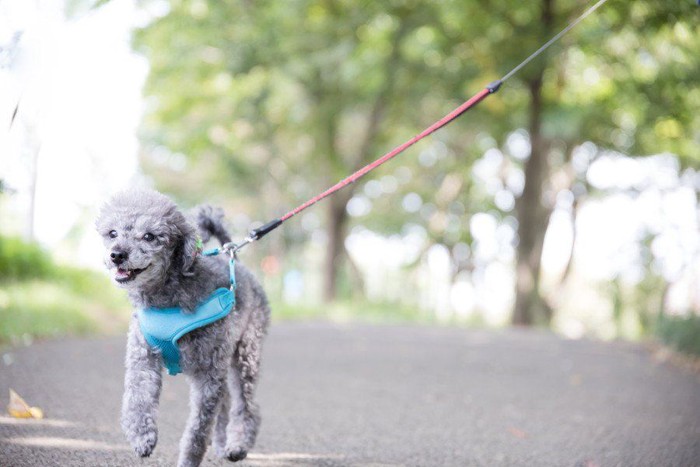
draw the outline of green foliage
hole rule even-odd
[[[591,93],[590,105],[584,112],[603,119],[597,122],[587,119],[582,125],[596,142],[624,153],[635,155],[652,154],[656,152],[671,152],[679,155],[683,165],[700,167],[700,141],[696,136],[700,128],[700,116],[695,110],[700,103],[700,93],[695,85],[695,78],[700,71],[700,62],[697,51],[700,46],[699,10],[693,2],[680,2],[666,0],[659,2],[612,2],[605,7],[603,19],[596,28],[589,28],[590,34],[578,48],[591,57],[583,61],[571,55],[576,49],[567,53],[572,63],[573,81],[577,86],[579,93]],[[593,89],[586,85],[586,75],[591,73],[594,66],[601,78]]]
[[[670,317],[662,315],[657,324],[656,333],[663,342],[677,350],[686,353],[700,356],[700,316],[696,316],[692,315],[684,317]]]
[[[492,80],[505,73],[585,9],[587,2],[568,0],[545,2],[434,2],[322,2],[307,0],[284,2],[225,2],[198,0],[172,0],[169,12],[135,33],[134,45],[152,64],[145,91],[151,102],[143,125],[144,165],[162,188],[196,199],[238,199],[237,210],[246,210],[263,220],[305,199],[416,132]],[[675,149],[687,165],[698,164],[700,115],[694,111],[699,96],[691,82],[700,70],[697,8],[690,2],[620,2],[607,4],[541,58],[527,66],[494,97],[435,137],[447,146],[447,158],[427,171],[416,163],[418,148],[369,177],[382,177],[402,164],[415,173],[414,180],[382,201],[384,206],[361,221],[397,232],[410,216],[394,208],[409,190],[429,197],[450,173],[460,176],[465,182],[456,205],[464,206],[460,231],[466,231],[469,212],[489,209],[490,197],[473,190],[465,174],[480,154],[477,135],[487,135],[501,148],[510,132],[527,125],[530,83],[543,68],[543,121],[545,137],[564,152],[586,140],[627,153],[646,154]],[[544,4],[551,3],[553,18],[549,26],[540,21]],[[435,206],[439,217],[450,216],[445,207]],[[446,234],[437,228],[432,236],[439,242]],[[184,177],[181,161],[187,161]]]
[[[15,342],[24,336],[39,337],[52,337],[99,332],[111,333],[124,331],[128,321],[130,308],[125,296],[110,283],[108,279],[92,271],[60,267],[56,267],[54,276],[50,278],[0,282],[0,343]]]
[[[437,66],[443,58],[436,46],[438,3],[428,2],[411,7],[398,3],[327,2],[310,1],[237,3],[172,1],[170,13],[135,34],[135,47],[148,57],[152,68],[145,91],[154,104],[144,123],[143,139],[147,146],[164,147],[172,153],[183,153],[192,169],[187,176],[221,192],[243,197],[253,193],[258,203],[272,203],[277,210],[281,195],[289,206],[307,197],[372,158],[397,138],[412,136],[414,120],[428,123],[428,118],[418,109],[476,72],[473,67],[453,67],[447,74]],[[150,151],[143,158],[164,188],[183,187],[180,177]],[[424,52],[434,57],[437,62],[425,63]],[[266,196],[259,196],[261,187],[268,187]]]
[[[223,2],[212,0],[170,0],[168,12],[136,32],[132,43],[148,59],[151,69],[145,89],[149,104],[142,127],[143,166],[161,188],[191,200],[223,203],[230,212],[246,212],[259,221],[275,217],[413,135],[490,82],[503,75],[591,5],[581,0],[504,1],[500,2],[450,0],[417,2],[398,0],[379,2],[294,0],[287,2]],[[513,132],[524,133],[536,113],[548,165],[538,177],[545,191],[577,189],[583,198],[588,192],[585,169],[571,165],[573,149],[591,140],[599,154],[609,149],[636,156],[674,151],[685,166],[700,166],[700,93],[693,82],[700,73],[700,10],[691,2],[645,0],[632,2],[609,2],[541,57],[529,64],[494,96],[444,130],[344,191],[361,195],[368,181],[394,177],[395,187],[370,196],[371,210],[352,220],[378,232],[396,233],[413,223],[424,227],[430,242],[475,249],[469,227],[472,214],[486,211],[505,225],[523,225],[529,216],[514,208],[499,210],[494,193],[508,191],[515,199],[521,194],[508,183],[506,173],[488,187],[473,178],[473,164],[490,148],[504,155],[504,172],[525,177],[524,154],[514,155],[507,142]],[[298,222],[290,223],[283,231],[286,249],[308,237]],[[420,210],[401,209],[402,201],[409,193],[422,199]],[[567,186],[554,186],[551,174],[572,174]],[[437,152],[434,163],[420,163],[422,152]],[[541,103],[533,105],[533,90],[541,87]],[[543,233],[548,221],[532,216]],[[455,269],[475,267],[466,260]],[[258,247],[264,255],[269,242]]]
[[[23,280],[33,278],[42,278],[50,276],[54,271],[54,266],[52,261],[46,252],[40,247],[33,243],[29,243],[15,237],[8,237],[0,236],[0,282],[11,280]]]
[[[10,285],[0,285],[0,343],[16,341],[26,335],[34,337],[54,337],[69,334],[83,334],[95,331],[98,327],[94,317],[90,316],[88,310],[92,304],[89,298],[75,293],[57,284],[44,281],[32,280],[33,281],[17,282]]]
[[[25,242],[17,238],[0,236],[0,343],[13,342],[25,336],[37,337],[87,333],[97,331],[111,331],[123,329],[128,318],[128,305],[123,294],[114,288],[106,277],[89,270],[56,265],[48,253],[36,244]]]

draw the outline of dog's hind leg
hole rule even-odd
[[[238,369],[232,364],[227,380],[227,384],[229,395],[228,411],[226,417],[225,436],[226,436],[224,449],[220,451],[217,450],[220,456],[234,462],[244,459],[247,455],[248,449],[253,446],[248,442],[249,436],[247,432],[246,415],[247,414],[241,378]],[[223,421],[223,414],[220,414],[219,422]]]
[[[254,400],[254,394],[259,372],[259,368],[262,338],[255,329],[251,329],[244,333],[235,352],[230,373],[227,381],[230,397],[229,418],[227,428],[227,440],[224,457],[234,461],[240,460],[246,457],[248,450],[254,446],[260,422],[260,417],[258,407]]]
[[[215,424],[212,445],[216,453],[220,457],[226,457],[225,452],[227,437],[226,431],[229,419],[230,400],[228,384],[223,386],[223,392],[220,404],[218,409],[218,413]]]
[[[264,332],[261,328],[251,327],[246,332],[238,345],[236,354],[234,356],[234,367],[238,370],[241,381],[242,393],[245,405],[244,412],[244,419],[245,443],[248,448],[252,448],[255,443],[261,419],[258,406],[254,400],[255,392],[259,375],[262,346]]]

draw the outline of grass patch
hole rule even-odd
[[[96,332],[124,331],[128,320],[130,307],[123,296],[106,279],[94,273],[72,269],[62,271],[61,279],[35,279],[23,281],[0,282],[0,344],[16,343],[29,337],[55,337],[69,335],[83,335]]]
[[[96,323],[87,314],[84,310],[84,305],[73,293],[57,285],[36,280],[34,281],[14,283],[0,288],[0,341],[15,341],[25,335],[35,336],[55,336],[65,334],[82,334],[96,330]]]
[[[51,337],[99,332],[121,331],[125,329],[130,315],[130,308],[123,293],[114,287],[107,278],[93,271],[56,265],[48,253],[35,243],[26,242],[19,238],[0,236],[0,344],[15,343],[37,337]]]
[[[34,243],[26,242],[19,238],[0,236],[0,279],[5,280],[24,280],[41,277],[49,277],[54,273],[55,267],[51,259],[41,247]]]
[[[674,317],[662,316],[659,320],[656,327],[656,333],[665,344],[680,352],[700,356],[700,316],[691,316],[684,317]]]

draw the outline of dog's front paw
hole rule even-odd
[[[232,462],[236,462],[245,459],[247,456],[247,451],[241,448],[230,450],[226,450],[224,457],[228,460]]]
[[[157,443],[157,430],[151,430],[140,435],[132,439],[131,444],[135,452],[141,457],[149,457],[153,451]]]

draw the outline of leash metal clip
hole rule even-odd
[[[221,250],[223,252],[227,252],[229,255],[229,266],[230,286],[230,290],[235,292],[236,287],[235,266],[235,262],[237,259],[237,253],[245,246],[254,241],[253,237],[246,237],[242,242],[238,244],[231,242],[222,245]]]
[[[234,244],[230,247],[228,243],[222,246],[223,251],[227,251],[229,255],[229,273],[230,285],[229,289],[234,293],[236,288],[235,263],[237,258],[237,250],[240,249],[238,245]]]
[[[224,244],[221,249],[224,252],[228,252],[232,259],[235,259],[238,252],[244,247],[254,241],[254,239],[250,237],[246,237],[242,242],[237,244],[233,242],[229,242]]]

